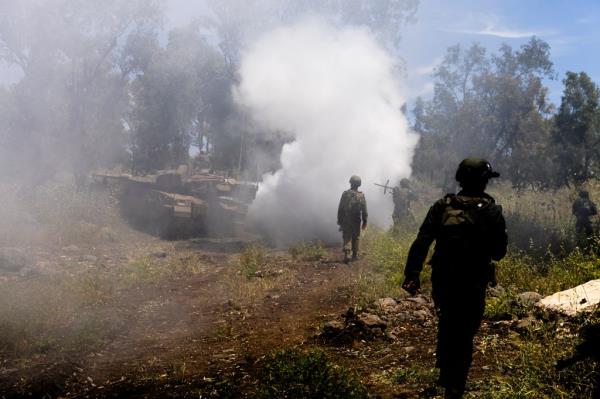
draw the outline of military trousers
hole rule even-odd
[[[353,257],[358,256],[361,227],[360,221],[357,223],[349,223],[342,226],[343,246],[343,251],[346,256],[352,252]]]
[[[485,285],[480,284],[470,287],[458,287],[452,284],[433,284],[432,294],[438,317],[438,326],[436,360],[436,367],[440,369],[439,382],[443,387],[464,390],[468,374],[472,361],[474,338],[481,324],[485,308]]]

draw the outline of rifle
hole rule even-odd
[[[381,185],[383,184],[373,183],[377,186],[385,188],[384,189],[384,196],[389,191],[390,193],[393,192],[394,187],[390,186],[389,185],[390,180],[388,179],[385,184]]]

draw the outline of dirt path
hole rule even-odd
[[[110,268],[141,255],[157,251],[168,260],[192,256],[201,264],[195,274],[173,274],[155,284],[139,284],[118,293],[117,298],[95,310],[112,331],[103,334],[102,343],[90,351],[83,347],[78,352],[42,354],[19,366],[8,358],[3,361],[11,364],[0,371],[0,384],[6,396],[26,394],[70,397],[99,396],[122,385],[137,387],[146,384],[160,384],[161,380],[191,376],[213,376],[232,371],[251,362],[278,347],[299,345],[314,335],[323,321],[337,317],[351,303],[350,288],[361,262],[349,266],[333,261],[295,261],[286,253],[279,253],[269,258],[267,267],[285,273],[283,278],[256,277],[251,280],[258,284],[264,279],[266,286],[253,293],[252,301],[245,303],[234,290],[245,290],[244,281],[232,283],[237,260],[236,248],[225,245],[221,248],[199,247],[190,243],[167,243],[140,234],[129,248],[119,244],[77,249],[70,248],[70,256],[76,258],[91,251]],[[62,257],[54,256],[45,262],[60,262]]]

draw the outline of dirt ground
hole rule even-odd
[[[340,248],[328,248],[318,260],[301,260],[286,251],[266,250],[259,269],[243,270],[240,255],[252,240],[198,239],[165,241],[135,230],[116,217],[104,226],[86,227],[94,238],[98,232],[110,232],[97,240],[55,239],[34,240],[18,249],[26,254],[34,272],[13,271],[0,273],[0,293],[12,287],[41,287],[34,293],[44,299],[46,284],[89,270],[91,278],[85,279],[85,289],[95,293],[92,304],[78,305],[62,331],[60,325],[47,345],[24,351],[21,345],[5,346],[0,353],[0,397],[73,398],[120,397],[222,397],[233,385],[235,392],[228,397],[241,397],[254,392],[257,374],[264,356],[279,348],[322,348],[333,361],[356,372],[375,397],[390,398],[435,397],[435,391],[427,391],[434,383],[435,319],[418,324],[407,320],[394,327],[395,339],[356,340],[345,344],[327,343],[317,337],[324,322],[337,319],[357,302],[357,285],[363,272],[371,267],[366,258],[347,265],[340,263]],[[91,314],[94,321],[76,344],[64,344],[71,329]],[[484,380],[490,371],[484,350],[476,352],[472,376]],[[414,373],[398,383],[390,383],[381,377],[403,366]],[[28,340],[45,333],[44,326]],[[52,319],[54,315],[45,313],[36,317]],[[58,318],[61,313],[60,304],[55,310]],[[69,285],[64,295],[74,290]]]

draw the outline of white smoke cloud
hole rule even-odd
[[[391,179],[392,183],[411,175],[411,159],[419,137],[410,131],[401,109],[404,103],[394,76],[394,61],[364,28],[334,28],[318,20],[311,19],[292,26],[279,28],[260,37],[243,55],[240,71],[241,82],[234,90],[237,102],[246,109],[257,124],[264,130],[291,132],[296,140],[284,146],[281,156],[282,168],[274,174],[265,176],[249,216],[267,228],[272,237],[285,241],[302,239],[330,241],[339,238],[336,222],[338,201],[343,190],[349,188],[348,179],[353,174],[361,175],[369,210],[369,223],[387,226],[391,221],[392,201],[374,183]]]

